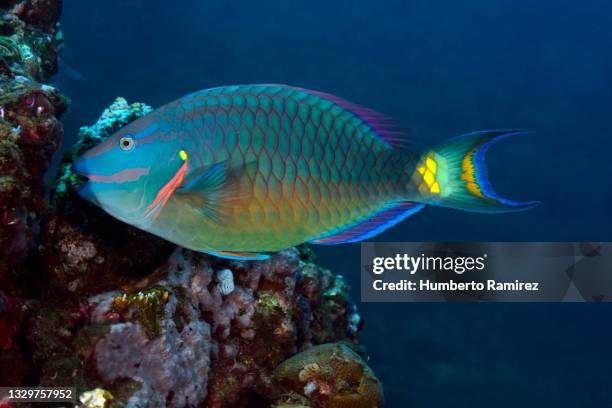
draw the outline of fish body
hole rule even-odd
[[[430,204],[476,211],[495,212],[527,208],[534,204],[505,200],[494,193],[487,180],[483,154],[495,140],[524,131],[476,132],[453,140],[437,149],[423,152],[410,151],[402,146],[401,137],[387,118],[331,95],[282,85],[247,85],[215,88],[194,93],[166,105],[130,124],[77,159],[74,170],[90,179],[80,193],[117,218],[187,248],[232,258],[263,259],[265,254],[305,242],[328,244],[357,241],[371,237]]]

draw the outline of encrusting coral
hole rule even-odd
[[[68,105],[57,89],[41,83],[57,70],[57,52],[61,45],[61,34],[57,21],[62,8],[59,0],[0,0],[2,17],[0,25],[0,241],[0,385],[76,386],[80,407],[142,406],[271,407],[383,407],[381,386],[360,356],[359,333],[363,322],[349,296],[345,279],[317,266],[314,254],[305,246],[287,249],[264,261],[242,261],[222,259],[189,251],[118,221],[78,197],[79,178],[70,171],[74,156],[97,144],[128,123],[152,111],[150,107],[118,98],[92,126],[82,127],[77,144],[64,157],[52,189],[50,205],[46,200],[46,187],[43,178],[63,133],[59,118]]]
[[[310,407],[333,408],[373,408],[385,406],[381,384],[361,357],[345,344],[341,343],[333,343],[312,347],[286,360],[274,370],[274,379],[278,383],[279,405],[284,407],[297,403]]]

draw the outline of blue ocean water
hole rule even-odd
[[[612,92],[612,4],[606,1],[446,0],[312,0],[307,2],[196,0],[119,0],[93,1],[65,0],[62,23],[66,40],[61,73],[54,80],[72,100],[71,112],[65,117],[64,149],[74,144],[79,126],[94,122],[102,110],[117,96],[158,106],[195,90],[226,84],[249,83],[286,83],[336,94],[394,117],[420,145],[432,145],[467,131],[500,128],[528,128],[536,134],[503,142],[490,151],[488,161],[494,188],[508,198],[542,201],[542,205],[525,213],[486,215],[430,207],[375,239],[382,241],[584,241],[612,240],[612,189],[609,159],[612,143],[610,124]],[[360,304],[366,323],[363,339],[371,356],[371,365],[384,384],[388,406],[440,407],[591,406],[612,404],[610,378],[612,331],[609,322],[612,307],[598,304]],[[323,265],[347,277],[357,300],[359,295],[359,245],[315,248]]]

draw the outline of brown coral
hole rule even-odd
[[[375,408],[384,406],[382,387],[379,381],[361,357],[343,343],[332,343],[312,347],[286,360],[275,369],[274,378],[279,386],[279,406],[289,406],[296,403],[305,404],[312,407],[329,408]]]

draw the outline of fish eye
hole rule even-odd
[[[119,144],[120,148],[125,151],[128,151],[133,149],[135,145],[135,143],[133,137],[129,136],[125,136],[120,139]]]

